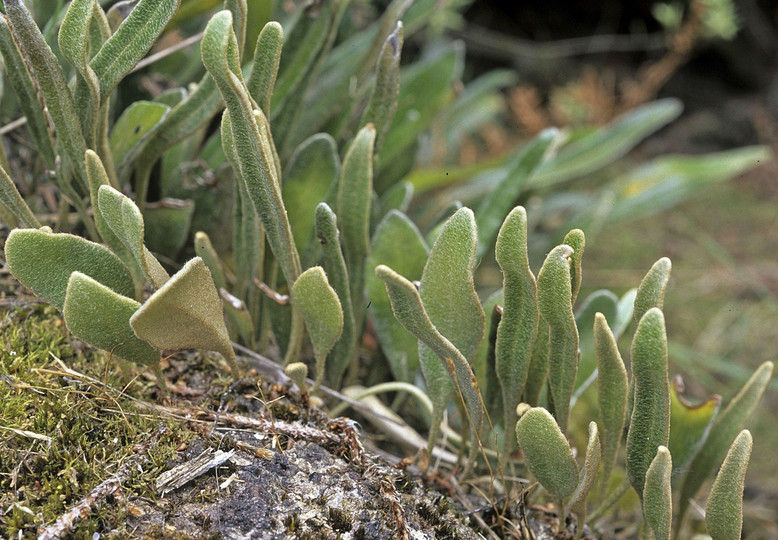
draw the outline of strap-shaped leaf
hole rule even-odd
[[[586,500],[589,493],[594,486],[599,468],[601,459],[601,444],[598,428],[596,422],[592,421],[589,425],[588,430],[588,439],[583,466],[578,484],[569,502],[571,511],[576,514],[579,531],[583,531],[583,526],[586,521],[586,515],[587,511]]]
[[[602,485],[606,487],[615,464],[618,451],[620,446],[627,415],[628,380],[627,373],[614,336],[605,318],[600,312],[595,315],[594,330],[594,344],[598,367],[598,401],[603,429],[603,453],[602,458],[603,466]]]
[[[292,295],[294,303],[303,315],[313,347],[316,361],[316,376],[314,390],[321,384],[324,374],[326,357],[341,334],[343,327],[343,311],[337,294],[330,285],[322,267],[317,266],[308,269],[299,276],[292,288]]]
[[[257,39],[251,72],[246,82],[247,88],[250,94],[266,116],[270,116],[270,103],[279,67],[284,36],[283,29],[279,23],[271,21],[264,26]]]
[[[362,312],[364,293],[364,263],[369,251],[369,232],[373,186],[373,153],[376,134],[373,125],[367,125],[361,129],[350,146],[343,160],[337,196],[337,213],[339,217],[345,261],[349,272],[352,306],[355,314]],[[355,319],[359,327],[359,322]]]
[[[639,321],[648,310],[654,307],[662,309],[663,305],[665,291],[670,278],[671,262],[669,258],[663,257],[653,264],[651,268],[641,282],[636,295],[633,315],[636,321]]]
[[[220,290],[226,287],[226,279],[221,261],[208,236],[205,232],[199,231],[195,233],[194,246],[195,254],[202,258],[211,273],[216,289]]]
[[[391,125],[392,119],[397,108],[397,99],[399,91],[400,81],[399,69],[401,52],[403,43],[403,28],[402,23],[398,21],[396,28],[387,38],[379,56],[376,68],[376,79],[368,105],[359,124],[364,125],[369,123],[376,126],[377,135],[376,142],[376,149],[380,148],[382,142]]]
[[[428,254],[428,249],[420,232],[409,218],[396,210],[391,210],[378,225],[374,234],[370,254],[366,263],[366,290],[370,305],[369,312],[382,350],[388,361],[395,380],[408,382],[412,382],[419,368],[418,342],[414,335],[405,330],[394,316],[384,284],[375,274],[375,268],[380,265],[385,265],[396,270],[400,274],[414,280],[420,279]]]
[[[37,150],[50,170],[54,169],[55,152],[47,118],[40,102],[38,92],[22,55],[13,36],[8,20],[4,17],[0,17],[0,50],[2,54],[8,79],[18,99],[19,108],[27,120],[27,127],[33,139]]]
[[[216,83],[226,103],[235,150],[225,150],[226,154],[236,156],[239,162],[234,164],[239,180],[244,183],[266,232],[271,249],[278,260],[287,283],[293,283],[300,274],[300,262],[281,196],[279,180],[276,176],[275,157],[267,153],[267,144],[262,142],[264,135],[257,123],[251,101],[242,79],[235,36],[232,26],[232,14],[228,11],[221,11],[212,17],[207,26],[201,44],[203,62]]]
[[[339,298],[343,313],[343,331],[330,356],[330,378],[336,382],[340,380],[351,359],[356,343],[356,332],[349,285],[349,275],[343,255],[341,247],[336,215],[326,203],[320,203],[315,209],[315,232],[322,249],[323,262],[330,281]]]
[[[679,374],[673,380],[671,386],[671,427],[668,447],[673,457],[674,474],[677,475],[684,470],[705,442],[715,419],[719,412],[722,397],[718,395],[712,395],[699,404],[694,405],[688,402],[683,396],[684,388],[683,380]]]
[[[376,269],[376,275],[384,281],[394,314],[402,325],[435,353],[450,376],[452,385],[457,388],[464,402],[472,432],[471,448],[477,448],[483,419],[483,408],[478,384],[467,360],[457,348],[437,330],[431,321],[416,287],[409,281],[386,266],[380,264]],[[433,432],[434,426],[429,431]]]
[[[473,211],[463,207],[447,220],[432,247],[421,278],[419,294],[431,322],[439,333],[448,339],[466,359],[471,360],[484,334],[485,316],[481,304],[474,287],[473,274],[477,236]],[[424,344],[420,348],[420,361],[428,389],[435,405],[433,426],[439,425],[450,395],[452,378],[446,376],[447,369],[441,370],[441,365],[433,349]]]
[[[673,463],[670,451],[665,446],[660,445],[655,456],[646,472],[645,485],[643,491],[643,512],[647,523],[653,531],[655,540],[670,540],[671,536],[672,512],[672,499],[671,482]]]
[[[713,540],[739,540],[741,535],[743,516],[743,498],[744,480],[749,461],[753,443],[751,433],[747,430],[743,430],[737,436],[728,451],[721,468],[712,487],[706,506],[705,520],[708,532]]]
[[[553,416],[545,409],[541,407],[535,407],[526,411],[517,422],[515,430],[517,439],[529,470],[542,486],[553,496],[558,499],[564,499],[573,493],[578,483],[578,470],[570,447],[562,431]]]
[[[134,363],[149,366],[156,364],[160,358],[160,352],[136,336],[130,325],[130,318],[141,305],[137,302],[117,293],[86,275],[76,271],[71,274],[68,282],[63,310],[64,319],[69,331],[78,338],[96,347],[107,351],[112,355]]]
[[[549,325],[541,318],[538,319],[538,328],[531,355],[524,395],[524,401],[532,406],[536,406],[540,404],[541,394],[546,385],[549,372]]]
[[[122,296],[132,297],[135,290],[130,273],[118,257],[101,245],[70,234],[55,234],[43,229],[15,229],[9,234],[5,247],[5,255],[9,268],[15,277],[26,287],[61,310],[64,304],[68,280],[73,272],[78,271],[84,273]]]
[[[642,500],[646,474],[659,446],[668,446],[670,423],[670,393],[667,366],[667,342],[664,317],[659,308],[652,308],[641,318],[634,336],[631,354],[634,385],[634,402],[626,446],[626,461],[627,475],[631,484]]]
[[[159,349],[200,349],[217,351],[223,355],[232,369],[236,370],[235,356],[224,321],[221,302],[210,273],[200,256],[189,261],[142,305],[130,319],[130,323],[137,336]]]
[[[479,238],[477,255],[480,259],[487,253],[498,230],[506,215],[515,203],[527,182],[541,163],[550,146],[559,136],[559,131],[555,129],[548,129],[539,134],[534,140],[526,144],[512,160],[505,172],[498,185],[486,196],[476,212],[478,223]]]
[[[155,42],[175,12],[178,7],[180,0],[141,0],[121,23],[112,35],[95,55],[90,64],[100,83],[100,97],[103,102],[121,80],[146,54]]]
[[[101,185],[98,191],[98,206],[103,217],[114,233],[131,253],[145,273],[146,277],[153,287],[158,289],[169,279],[169,275],[144,245],[144,223],[140,211],[132,200],[108,185]]]
[[[100,84],[98,78],[89,64],[90,42],[90,29],[93,19],[94,11],[101,8],[96,4],[96,0],[73,0],[70,4],[61,25],[58,35],[58,45],[64,57],[74,66],[76,73],[76,81],[74,101],[83,132],[86,139],[87,146],[94,147],[96,138],[97,120],[101,100],[100,95]]]
[[[19,221],[25,228],[38,228],[41,226],[34,214],[22,197],[11,178],[4,168],[0,165],[0,201]]]
[[[49,47],[22,0],[5,0],[6,15],[11,24],[14,34],[23,52],[27,58],[57,132],[57,142],[64,149],[79,180],[86,189],[88,186],[83,157],[86,150],[86,145],[72,96],[69,90],[65,76],[56,57]]]
[[[702,485],[710,476],[723,458],[729,446],[757,406],[773,373],[773,363],[768,361],[762,364],[758,368],[728,405],[720,412],[711,429],[705,443],[692,461],[684,478],[680,493],[679,508],[680,519],[684,516],[690,501],[697,493]]]
[[[497,237],[495,252],[496,259],[503,273],[504,302],[501,319],[497,331],[495,347],[495,369],[502,391],[505,426],[513,426],[516,421],[516,407],[519,403],[526,381],[539,318],[537,303],[537,287],[535,277],[529,266],[527,247],[527,218],[525,209],[516,206],[506,218]],[[505,437],[504,450],[507,455],[512,447],[513,437]]]
[[[617,296],[607,289],[600,289],[589,294],[579,305],[575,313],[576,324],[579,331],[579,363],[576,377],[575,390],[575,395],[580,396],[596,378],[597,362],[594,340],[594,326],[596,314],[601,313],[610,321],[616,320],[619,300]]]
[[[547,257],[538,275],[538,304],[540,314],[549,326],[549,386],[553,399],[555,416],[564,433],[567,429],[570,404],[575,381],[578,359],[578,333],[572,309],[571,259],[575,253],[572,247],[563,244],[554,248]]]

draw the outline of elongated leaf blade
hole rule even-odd
[[[705,518],[707,529],[713,540],[739,540],[741,535],[743,516],[743,498],[744,480],[749,461],[753,443],[751,433],[747,430],[743,430],[735,439],[729,449],[711,490],[707,503]]]
[[[645,485],[643,491],[643,510],[646,521],[653,531],[656,540],[670,540],[671,536],[672,512],[672,499],[671,482],[673,463],[670,451],[664,446],[660,445],[655,456],[646,472]]]
[[[683,397],[684,385],[681,376],[676,376],[673,380],[671,386],[671,427],[668,447],[673,457],[674,474],[677,475],[684,470],[705,442],[711,427],[719,411],[721,403],[721,396],[713,395],[697,405],[692,405]]]
[[[633,315],[636,321],[639,321],[648,310],[654,307],[662,309],[663,305],[665,291],[670,278],[671,262],[669,258],[663,257],[654,264],[643,279],[638,289],[635,301],[635,306]]]

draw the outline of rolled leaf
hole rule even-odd
[[[537,288],[535,277],[529,267],[527,248],[527,216],[523,207],[515,207],[505,220],[498,234],[495,251],[497,261],[503,273],[504,304],[500,321],[497,331],[495,347],[495,370],[502,389],[503,411],[506,426],[513,426],[516,421],[515,411],[525,387],[538,321]],[[505,437],[504,453],[508,454],[512,446],[513,437]]]
[[[751,433],[747,430],[743,430],[735,439],[728,451],[721,468],[712,487],[706,506],[705,520],[708,532],[713,540],[740,540],[743,517],[743,498],[744,480],[749,461],[753,443]]]
[[[664,446],[660,445],[655,456],[646,472],[645,485],[643,491],[643,511],[647,524],[653,529],[655,540],[670,540],[671,536],[672,512],[672,501],[671,480],[673,464],[670,451]]]
[[[616,340],[605,318],[600,312],[595,315],[594,332],[594,342],[598,365],[598,401],[603,428],[603,437],[604,441],[602,458],[603,466],[602,485],[606,486],[610,478],[621,442],[624,427],[626,423],[627,411],[628,379],[625,367],[617,346]]]
[[[146,54],[160,35],[178,7],[180,0],[141,0],[121,23],[112,35],[95,55],[90,64],[100,83],[100,94],[101,100],[105,100],[119,82]]]
[[[667,368],[667,342],[664,318],[660,308],[652,308],[641,318],[634,336],[631,355],[634,384],[634,402],[626,446],[626,461],[627,475],[631,484],[642,499],[646,476],[646,472],[657,452],[657,447],[668,445],[670,426],[670,393]]]
[[[639,321],[648,310],[654,307],[662,309],[663,305],[665,291],[670,278],[671,262],[669,258],[663,257],[654,264],[643,279],[638,289],[635,301],[635,306],[633,315],[636,321]]]
[[[336,215],[326,203],[320,203],[317,207],[315,213],[315,231],[322,248],[324,266],[334,289],[338,295],[343,313],[343,331],[330,356],[330,376],[333,381],[339,381],[348,365],[355,347],[357,338],[349,286],[349,275],[341,248]]]
[[[249,93],[267,117],[270,113],[270,102],[279,67],[283,41],[283,29],[279,23],[271,21],[264,26],[258,37],[254,53],[252,70],[246,84]]]
[[[573,493],[578,483],[578,470],[570,447],[563,433],[553,416],[544,408],[536,407],[526,411],[517,422],[515,430],[517,439],[529,470],[542,486],[553,496],[558,499],[563,499]]]
[[[587,512],[586,501],[588,495],[595,483],[601,459],[601,445],[598,428],[596,422],[591,421],[589,425],[588,432],[588,439],[584,462],[578,485],[569,502],[570,507],[572,512],[576,514],[579,531],[583,531],[583,527],[586,521],[586,514]]]
[[[314,391],[323,380],[326,357],[341,334],[343,327],[343,312],[337,294],[330,285],[324,271],[321,267],[317,266],[308,269],[299,276],[292,288],[292,295],[293,301],[303,315],[313,347],[316,361],[316,375]]]
[[[680,518],[684,515],[690,500],[694,498],[702,484],[706,481],[724,457],[728,447],[756,408],[765,390],[773,372],[773,363],[768,361],[762,364],[758,368],[728,405],[719,414],[714,422],[705,443],[694,458],[689,466],[680,491],[679,510]]]
[[[380,148],[382,142],[391,124],[392,119],[397,108],[397,99],[399,91],[399,70],[400,58],[403,42],[403,30],[402,23],[398,21],[396,28],[387,38],[379,56],[376,68],[376,81],[368,105],[361,120],[360,125],[373,124],[376,128],[377,133],[376,142],[376,149]]]
[[[26,287],[45,300],[62,310],[64,305],[68,281],[74,271],[82,272],[122,296],[132,297],[135,290],[130,273],[118,257],[102,245],[68,234],[56,234],[40,229],[15,229],[9,234],[5,247],[5,255],[9,268],[15,277]]]
[[[98,204],[100,212],[112,231],[132,254],[154,288],[160,288],[170,277],[157,260],[144,245],[144,235],[145,225],[140,211],[133,201],[115,189],[107,185],[101,185],[98,191]]]
[[[536,406],[540,404],[541,395],[543,390],[546,386],[549,369],[549,325],[541,318],[538,319],[538,328],[531,355],[524,395],[524,401],[532,406]]]
[[[585,237],[583,231],[579,229],[573,229],[564,238],[562,243],[573,248],[573,254],[570,260],[571,288],[572,290],[571,300],[573,305],[575,304],[582,279],[582,270],[581,266],[585,245]]]
[[[106,351],[112,355],[137,364],[151,366],[160,361],[160,352],[136,336],[130,325],[130,319],[141,305],[137,302],[117,293],[86,275],[77,271],[71,274],[68,282],[63,310],[64,319],[69,331],[78,338],[91,345]]]
[[[571,261],[574,254],[573,248],[563,244],[553,249],[547,257],[538,275],[538,301],[539,311],[549,328],[549,386],[554,404],[554,411],[559,425],[563,432],[567,430],[570,402],[575,382],[578,359],[578,333],[572,309]]]
[[[130,323],[137,336],[159,349],[196,349],[213,350],[222,354],[233,369],[237,369],[234,354],[224,320],[221,300],[216,290],[210,273],[200,256],[189,261],[142,305],[130,319]]]

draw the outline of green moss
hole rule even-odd
[[[157,427],[169,420],[155,417],[116,390],[124,388],[128,395],[148,395],[149,384],[138,379],[127,385],[129,373],[119,370],[116,362],[70,338],[58,312],[49,306],[35,304],[25,309],[17,308],[0,314],[0,424],[4,443],[0,446],[0,507],[12,510],[0,516],[0,537],[35,537],[39,527],[51,524],[99,484],[114,474],[119,466],[135,454],[134,445],[146,442]],[[169,423],[170,432],[152,450],[142,473],[123,485],[125,495],[136,494],[153,498],[153,480],[167,464],[177,445],[189,436],[179,427]],[[93,533],[113,528],[122,522],[122,510],[115,505],[107,504],[79,523],[74,533],[74,538],[91,538]],[[64,372],[57,358],[71,369],[108,385],[112,390]]]

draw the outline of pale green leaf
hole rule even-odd
[[[587,506],[586,501],[588,495],[595,483],[601,460],[601,445],[598,428],[596,423],[593,421],[589,423],[588,432],[588,440],[584,458],[584,462],[579,481],[575,491],[572,495],[569,504],[572,512],[576,513],[579,531],[583,530],[583,525],[586,521]]]
[[[744,480],[749,461],[753,443],[751,433],[747,430],[742,430],[735,439],[729,449],[711,490],[706,506],[705,520],[708,532],[713,540],[740,540],[743,518],[743,500]]]
[[[134,363],[149,366],[156,364],[160,359],[160,352],[136,336],[130,325],[130,317],[142,306],[138,302],[119,294],[83,273],[75,271],[69,277],[63,309],[64,319],[69,331],[78,338],[93,346],[107,351],[112,355]]]
[[[0,166],[0,201],[19,221],[25,228],[39,228],[41,225],[17,189],[13,181],[4,168]]]
[[[663,305],[665,291],[670,278],[671,262],[669,258],[663,257],[656,262],[651,268],[641,282],[636,295],[633,315],[636,321],[639,321],[648,310],[654,307],[662,309]]]
[[[647,470],[643,492],[643,511],[646,521],[653,531],[655,540],[670,540],[671,536],[672,512],[672,500],[671,481],[673,462],[670,451],[664,446],[660,445],[655,456]]]
[[[279,67],[283,42],[283,29],[279,23],[271,21],[264,26],[257,39],[251,72],[246,82],[247,88],[251,96],[266,115],[270,115],[270,103]]]
[[[68,280],[72,272],[77,271],[84,273],[122,296],[133,297],[135,289],[130,273],[118,257],[101,245],[70,234],[55,234],[42,229],[14,229],[9,235],[5,245],[5,255],[9,268],[15,277],[26,287],[61,310],[64,304]]]
[[[674,474],[676,475],[685,469],[699,450],[703,446],[721,405],[721,395],[712,395],[702,402],[695,405],[688,402],[683,396],[684,388],[683,380],[679,374],[673,380],[671,386],[671,427],[668,447],[673,457]]]
[[[402,23],[398,22],[394,31],[387,37],[378,59],[376,70],[376,78],[371,96],[367,107],[364,112],[360,124],[365,125],[370,123],[376,126],[377,135],[376,140],[376,150],[380,147],[391,124],[397,105],[400,78],[399,74],[400,58],[403,42],[403,30]]]

